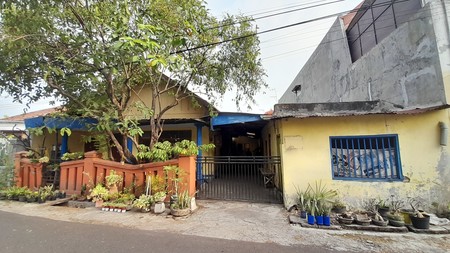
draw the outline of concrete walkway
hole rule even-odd
[[[429,235],[409,233],[403,234],[379,233],[346,230],[336,231],[305,228],[289,224],[287,219],[288,213],[281,205],[217,201],[198,201],[199,209],[188,218],[176,220],[167,216],[160,216],[148,213],[129,212],[123,213],[103,212],[94,208],[81,209],[4,201],[0,201],[0,210],[30,216],[42,217],[57,220],[93,224],[100,224],[125,227],[143,230],[162,231],[206,237],[256,242],[273,243],[284,245],[308,245],[321,247],[331,250],[350,252],[447,252],[450,248],[450,235]]]

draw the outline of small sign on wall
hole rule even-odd
[[[299,135],[294,135],[296,136],[285,136],[284,139],[284,148],[286,152],[291,151],[293,151],[299,149],[303,149],[303,137]]]

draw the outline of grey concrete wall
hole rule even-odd
[[[279,103],[310,103],[363,101],[378,100],[399,105],[405,109],[434,106],[446,104],[446,100],[440,60],[431,16],[436,12],[427,5],[403,24],[365,55],[355,62],[351,62],[349,49],[345,32],[341,19],[337,19],[324,39],[279,101]],[[291,92],[292,88],[299,83],[303,88],[298,96]]]

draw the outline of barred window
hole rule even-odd
[[[377,136],[352,136],[330,137],[331,160],[332,166],[333,179],[371,180],[383,180],[388,181],[403,180],[398,143],[398,135],[379,135]]]

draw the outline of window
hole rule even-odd
[[[398,135],[380,135],[378,136],[354,136],[330,137],[330,145],[333,179],[366,180],[380,180],[389,181],[402,180],[403,178],[401,170],[401,166],[398,143]]]

